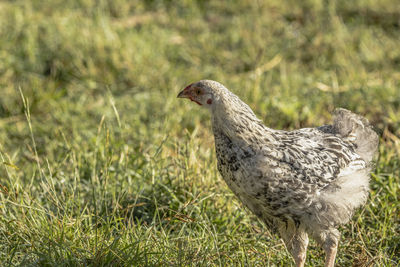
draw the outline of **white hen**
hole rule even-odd
[[[355,209],[366,203],[369,187],[369,173],[371,169],[371,161],[377,149],[378,137],[369,125],[367,120],[345,109],[338,109],[333,124],[315,128],[308,128],[291,131],[274,130],[264,126],[249,107],[220,83],[208,80],[203,80],[186,87],[177,97],[187,98],[209,109],[212,115],[212,125],[218,162],[218,169],[227,184],[237,197],[273,231],[280,235],[293,256],[297,266],[304,266],[309,234],[323,246],[326,253],[326,266],[334,266],[340,233],[337,229],[339,225],[348,223]]]

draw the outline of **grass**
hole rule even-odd
[[[344,107],[366,116],[375,126],[381,137],[379,155],[371,181],[371,193],[367,205],[356,213],[352,222],[341,228],[342,236],[337,262],[337,266],[399,266],[400,256],[400,158],[400,55],[399,6],[397,0],[324,1],[320,0],[294,1],[235,1],[229,4],[218,1],[148,1],[96,0],[0,1],[0,261],[2,266],[285,266],[294,264],[282,242],[268,231],[231,193],[218,174],[208,113],[191,103],[176,100],[176,95],[187,84],[205,78],[218,80],[244,99],[270,127],[285,129],[322,125],[331,121],[330,113],[336,107]],[[309,247],[307,266],[322,266],[324,253],[313,241]]]

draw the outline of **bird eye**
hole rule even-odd
[[[200,89],[197,89],[196,92],[197,96],[198,95],[201,93]]]

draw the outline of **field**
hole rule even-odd
[[[220,81],[242,98],[269,127],[284,129],[318,126],[329,123],[335,107],[348,108],[367,117],[380,135],[380,147],[371,181],[371,192],[367,205],[356,213],[351,223],[341,228],[342,235],[336,266],[400,266],[400,6],[397,0],[379,0],[233,1],[184,1],[74,0],[12,1],[0,1],[0,266],[291,266],[293,262],[282,241],[267,230],[233,195],[218,174],[209,114],[193,103],[176,99],[178,92],[188,84],[204,78]],[[324,252],[311,241],[306,266],[323,266]]]

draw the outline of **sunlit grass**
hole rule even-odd
[[[400,61],[399,6],[396,0],[351,2],[343,1],[244,1],[228,4],[218,1],[56,1],[1,1],[0,6],[0,257],[1,265],[90,266],[287,266],[293,263],[282,242],[245,209],[228,189],[218,174],[208,113],[192,103],[176,100],[176,94],[187,84],[205,78],[219,80],[246,101],[269,127],[288,129],[321,125],[330,122],[330,112],[336,107],[344,107],[366,116],[375,126],[382,138],[379,155],[371,182],[372,189],[368,204],[355,215],[353,221],[344,227],[337,262],[337,266],[397,266],[400,259],[399,237],[400,131]],[[324,254],[312,241],[307,260],[308,266],[322,266]]]

